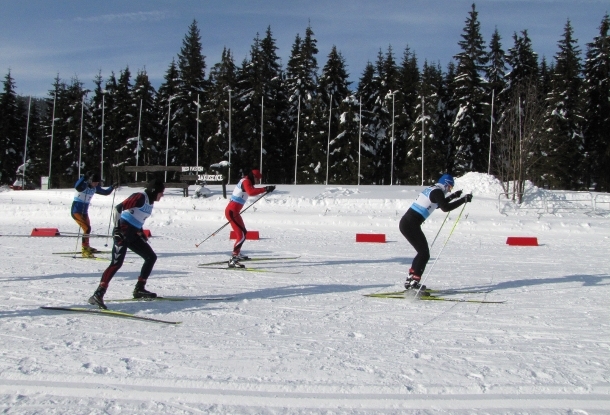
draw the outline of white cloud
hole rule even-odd
[[[114,14],[107,14],[98,16],[86,17],[78,17],[73,20],[79,22],[100,22],[109,23],[125,21],[134,22],[159,21],[166,19],[168,17],[168,13],[163,11],[151,11],[147,12],[124,13]]]

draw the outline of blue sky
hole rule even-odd
[[[341,52],[346,62],[351,81],[357,82],[368,60],[374,62],[380,49],[385,53],[391,44],[398,62],[407,46],[417,55],[420,66],[424,61],[439,62],[444,69],[455,54],[459,52],[458,42],[473,1],[455,0],[209,0],[54,0],[2,0],[0,18],[0,75],[3,80],[10,69],[19,95],[46,96],[56,75],[67,81],[76,76],[88,88],[93,88],[93,79],[100,70],[104,79],[128,66],[134,75],[140,69],[145,69],[157,89],[172,59],[178,54],[189,25],[196,18],[201,32],[203,50],[208,68],[219,61],[223,47],[230,48],[238,65],[246,58],[257,32],[263,36],[269,25],[277,43],[279,56],[285,66],[296,35],[303,34],[310,23],[318,42],[318,63],[322,68],[333,45]],[[555,54],[567,20],[571,21],[584,58],[585,46],[598,34],[601,20],[610,10],[610,0],[480,0],[475,2],[483,37],[487,46],[495,27],[499,30],[505,51],[513,45],[513,33],[527,29],[536,52],[550,62]]]

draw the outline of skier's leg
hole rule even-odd
[[[156,263],[157,257],[151,246],[141,237],[137,233],[134,239],[130,240],[129,247],[132,251],[144,259],[144,263],[142,266],[140,274],[133,293],[134,298],[153,298],[157,296],[156,294],[146,290],[145,287],[147,280],[151,273],[155,263]]]
[[[72,217],[83,231],[83,235],[89,235],[91,231],[90,220],[88,214],[76,213],[71,214]],[[82,244],[83,254],[89,253],[89,236],[82,236]]]
[[[413,274],[421,277],[430,258],[430,254],[427,240],[421,228],[421,224],[414,223],[403,216],[400,222],[399,228],[401,232],[416,251],[417,253],[412,262],[411,270]]]
[[[238,256],[245,241],[246,240],[247,230],[240,214],[229,210],[229,220],[232,227],[236,235],[236,241],[234,245],[233,252],[233,256]]]
[[[88,302],[93,305],[97,305],[101,308],[106,309],[103,299],[104,296],[111,280],[116,273],[122,266],[128,248],[128,244],[123,234],[122,233],[113,235],[114,239],[111,255],[111,263],[103,273],[98,287],[94,293],[89,299]]]

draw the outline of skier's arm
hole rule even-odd
[[[255,188],[250,181],[251,180],[244,180],[242,183],[242,187],[245,192],[250,196],[255,196],[266,192],[266,188]]]
[[[114,186],[111,186],[107,188],[100,187],[102,186],[98,184],[98,185],[96,188],[96,193],[102,195],[110,195],[114,189]]]
[[[462,190],[459,190],[451,194],[446,198],[449,200],[453,200],[459,198],[462,194]]]
[[[74,188],[79,192],[80,192],[84,191],[87,187],[87,182],[84,176],[82,176],[75,184]]]
[[[443,192],[439,189],[434,189],[430,194],[430,198],[431,202],[436,203],[440,209],[444,212],[448,212],[453,210],[460,206],[466,202],[466,198],[461,198],[453,202],[450,202],[451,198],[446,198]]]

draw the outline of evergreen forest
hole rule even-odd
[[[503,39],[496,29],[489,40],[482,37],[475,4],[468,12],[458,45],[460,51],[446,67],[434,62],[421,62],[408,46],[403,50],[381,49],[359,74],[357,87],[350,84],[346,63],[337,46],[321,53],[311,25],[295,38],[285,67],[281,62],[271,28],[254,38],[247,59],[236,63],[230,49],[225,49],[216,64],[207,63],[196,19],[187,29],[180,50],[168,66],[159,89],[153,87],[145,70],[134,71],[127,66],[103,79],[101,71],[94,80],[94,90],[87,90],[79,79],[51,79],[47,97],[20,97],[10,71],[5,75],[0,93],[0,185],[13,184],[18,168],[25,169],[26,181],[40,187],[40,176],[50,176],[50,188],[69,187],[86,171],[100,172],[106,184],[134,182],[133,173],[125,173],[125,166],[146,165],[199,166],[211,174],[210,165],[230,160],[231,183],[238,181],[241,168],[262,168],[265,184],[434,184],[441,173],[489,172],[502,181],[522,186],[525,179],[548,189],[610,191],[610,17],[602,16],[597,34],[581,52],[568,19],[552,60],[539,59],[526,30],[514,33],[510,39]],[[171,173],[167,181],[178,181],[177,173]]]

